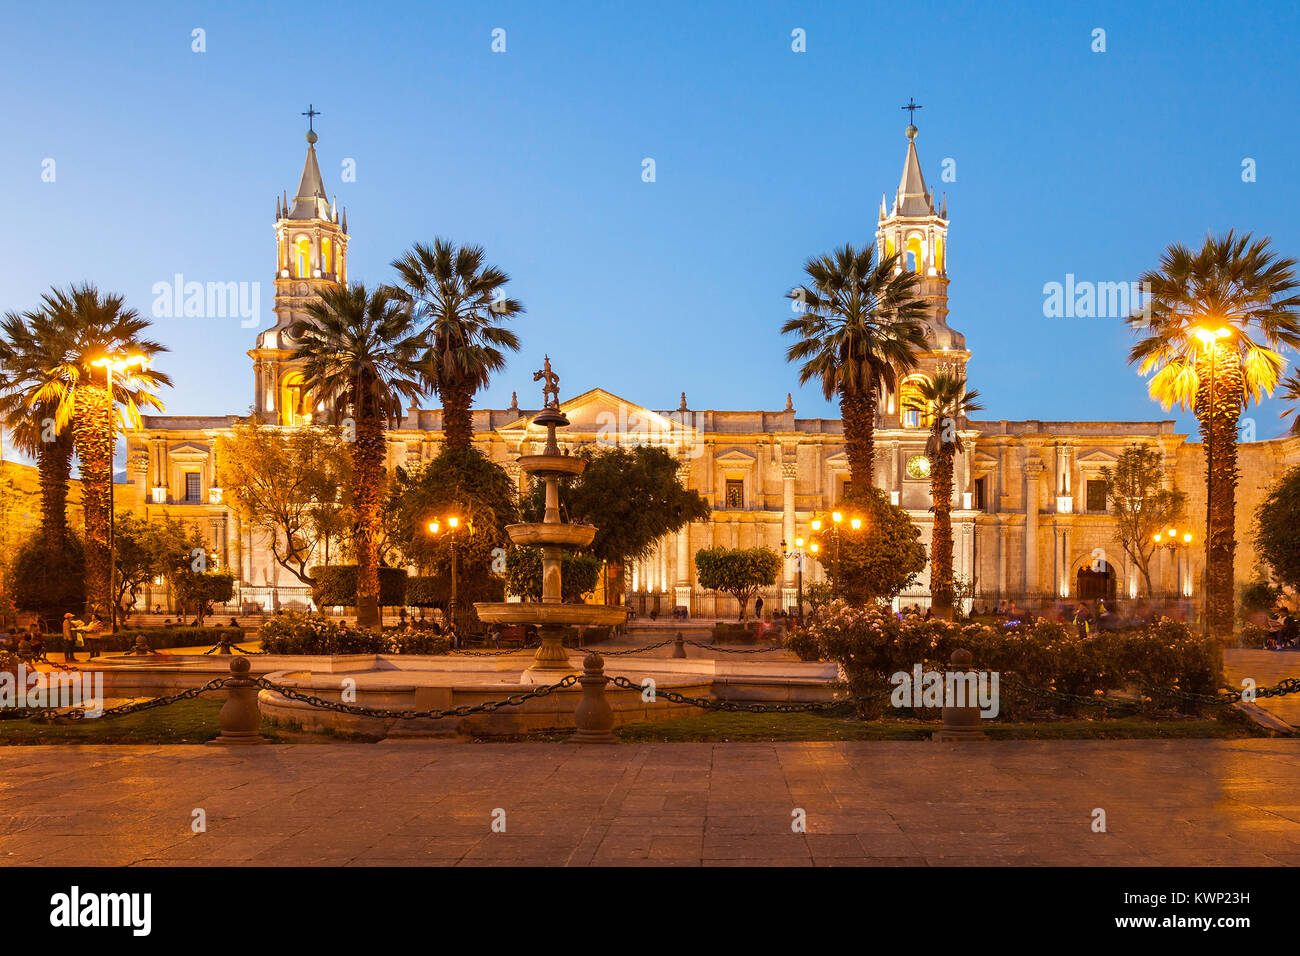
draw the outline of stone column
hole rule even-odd
[[[1024,544],[1024,578],[1023,591],[1027,596],[1038,590],[1038,537],[1041,476],[1044,471],[1044,464],[1036,458],[1025,460],[1024,467],[1025,539]]]
[[[794,549],[797,532],[795,504],[796,498],[797,464],[790,462],[782,464],[782,483],[783,499],[782,522],[782,536],[788,550]],[[794,560],[785,560],[782,586],[788,589],[793,586],[795,577]]]

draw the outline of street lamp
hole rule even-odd
[[[1154,533],[1152,539],[1156,546],[1170,551],[1174,559],[1177,588],[1178,596],[1183,597],[1183,576],[1181,572],[1179,552],[1190,548],[1193,538],[1192,532],[1179,532],[1177,528],[1171,527],[1163,531]],[[1188,557],[1186,578],[1190,581],[1191,576],[1190,553]]]
[[[1217,350],[1219,340],[1229,337],[1233,332],[1225,326],[1214,328],[1199,326],[1194,328],[1194,335],[1204,346],[1209,363],[1210,376],[1208,404],[1209,424],[1207,442],[1207,492],[1206,515],[1207,534],[1205,544],[1205,581],[1204,594],[1203,637],[1209,638],[1211,545],[1213,537],[1213,526],[1212,522],[1214,477],[1213,460],[1214,434],[1215,371],[1217,363]]]
[[[108,558],[109,571],[106,609],[110,618],[110,633],[117,633],[117,623],[115,593],[115,527],[113,465],[117,439],[116,420],[116,405],[113,394],[113,371],[126,371],[133,367],[147,368],[151,360],[147,356],[136,354],[127,356],[106,356],[91,362],[92,366],[104,368],[106,373],[106,388],[109,408],[108,419],[110,449],[109,454],[109,513]]]
[[[445,523],[450,549],[450,596],[448,608],[448,620],[454,622],[458,604],[458,567],[456,547],[456,533],[460,525],[460,517],[455,515],[446,516]],[[435,537],[443,532],[443,522],[436,518],[428,522],[428,532]],[[472,525],[466,528],[472,532]]]

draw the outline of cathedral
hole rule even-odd
[[[1137,596],[1140,574],[1117,543],[1100,473],[1129,445],[1145,445],[1160,452],[1167,479],[1188,495],[1184,523],[1194,544],[1158,551],[1151,570],[1157,596],[1197,599],[1201,586],[1205,510],[1204,449],[1176,431],[1173,420],[1124,422],[969,420],[961,434],[965,449],[957,458],[953,510],[954,570],[980,605],[1010,598],[1026,609],[1059,599]],[[828,521],[850,478],[840,420],[800,417],[788,395],[771,410],[719,410],[690,406],[684,394],[678,409],[653,410],[599,387],[560,403],[571,424],[561,437],[568,449],[647,443],[663,445],[676,456],[682,481],[710,501],[712,516],[658,542],[652,554],[627,569],[628,602],[643,613],[684,608],[693,616],[734,616],[734,600],[697,587],[693,556],[701,548],[766,546],[787,553],[781,580],[764,599],[768,608],[795,606],[800,578],[805,586],[826,577],[817,561],[801,562],[793,542],[810,537],[813,520]],[[901,178],[891,203],[882,198],[876,233],[878,255],[898,254],[919,277],[929,349],[878,405],[874,483],[910,514],[928,548],[931,526],[927,425],[908,407],[907,392],[940,371],[962,371],[971,357],[964,336],[948,324],[949,211],[927,187],[916,145],[916,126],[908,126]],[[191,417],[146,415],[141,429],[128,434],[128,496],[139,513],[165,512],[202,529],[219,564],[237,573],[237,603],[268,609],[307,602],[310,590],[272,558],[269,546],[226,505],[215,479],[215,438],[239,422],[240,416]],[[308,424],[324,410],[305,393],[287,331],[323,284],[347,281],[348,216],[327,199],[316,156],[316,134],[309,132],[306,160],[295,196],[276,199],[274,323],[252,343],[253,409],[264,421],[288,428]],[[1254,577],[1253,512],[1271,483],[1300,459],[1300,438],[1281,438],[1240,445],[1236,576],[1239,583]],[[540,450],[545,431],[530,424],[541,408],[520,408],[516,399],[508,409],[474,409],[476,445],[522,483],[516,457]],[[412,409],[388,435],[388,465],[414,465],[437,456],[441,442],[441,408]],[[928,570],[897,601],[928,604]]]

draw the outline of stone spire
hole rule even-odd
[[[330,205],[324,188],[315,150],[315,143],[319,137],[312,131],[307,134],[308,149],[300,182],[288,218],[295,220],[315,220],[332,221]]]
[[[917,128],[910,124],[906,131],[908,146],[903,170],[893,209],[893,215],[909,217],[936,215],[932,196],[927,190],[915,144]]]

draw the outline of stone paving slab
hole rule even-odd
[[[441,865],[784,866],[1149,865],[1300,865],[1300,738],[1214,741],[1008,741],[961,745],[909,742],[654,744],[583,748],[559,744],[492,744],[422,741],[376,744],[272,745],[234,750],[207,745],[4,747],[5,774],[0,779],[0,865]],[[1106,811],[1106,833],[1092,831],[1094,809]],[[206,813],[206,833],[190,829],[196,808]],[[795,811],[802,811],[807,832],[792,830]],[[504,813],[505,832],[492,831]]]

